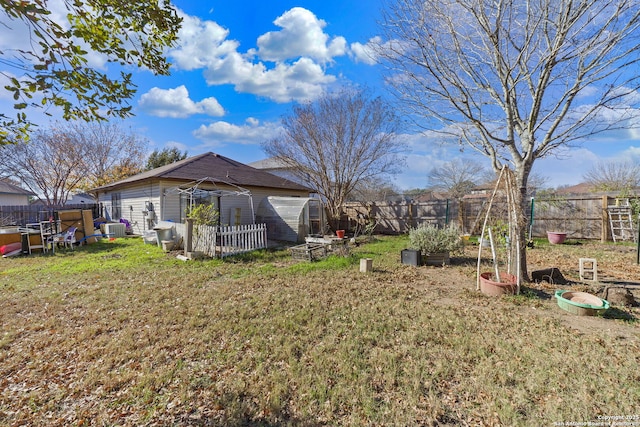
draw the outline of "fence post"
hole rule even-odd
[[[413,216],[414,204],[410,201],[407,205],[408,209],[408,225],[406,228],[406,232],[409,232],[413,227],[414,229],[414,214]]]
[[[606,195],[602,195],[602,219],[601,238],[601,242],[604,243],[608,241],[609,232],[608,219],[608,210],[607,212],[608,205],[608,201],[609,197]]]

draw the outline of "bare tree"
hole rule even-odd
[[[399,197],[402,193],[395,185],[382,179],[375,178],[370,180],[364,180],[358,183],[350,194],[347,201],[356,201],[367,202],[384,201],[394,197]]]
[[[125,129],[120,122],[86,122],[78,121],[60,125],[61,132],[75,144],[84,148],[86,152],[84,159],[84,178],[78,182],[77,188],[85,191],[140,173],[144,167],[145,152],[148,145],[147,141],[139,136],[130,129]]]
[[[438,167],[434,167],[428,172],[427,179],[431,188],[448,192],[451,198],[459,199],[468,193],[479,184],[486,171],[485,167],[476,161],[466,158],[456,158],[452,160],[444,163]]]
[[[401,153],[404,147],[396,136],[399,124],[393,109],[380,98],[371,99],[367,90],[355,90],[345,89],[336,94],[327,94],[315,102],[293,107],[292,113],[282,119],[283,132],[279,137],[262,144],[265,152],[281,161],[304,182],[309,183],[325,201],[331,225],[335,227],[341,215],[343,203],[359,183],[397,173],[402,165]]]
[[[583,175],[583,179],[597,191],[616,191],[633,189],[640,186],[640,163],[629,160],[625,161],[617,161],[599,162],[594,165]]]
[[[86,170],[83,158],[86,152],[83,146],[78,146],[64,134],[54,129],[48,131],[42,130],[37,131],[29,143],[22,141],[12,145],[5,145],[0,147],[0,165],[6,175],[18,180],[23,186],[37,195],[47,206],[56,207],[64,205],[70,194],[83,178]]]
[[[88,122],[68,123],[64,122],[49,129],[38,130],[30,142],[21,142],[11,145],[0,146],[0,166],[6,176],[19,180],[25,187],[34,193],[49,206],[61,206],[66,202],[70,195],[79,190],[84,190],[108,183],[140,172],[143,166],[145,142],[132,133],[123,131],[118,125],[100,122]]]
[[[527,197],[532,197],[538,192],[548,190],[549,177],[540,173],[536,171],[532,171],[529,175],[527,182]],[[484,177],[482,181],[485,183],[492,183],[492,188],[500,174],[492,169],[487,169],[483,175]]]
[[[490,159],[495,171],[508,164],[516,171],[515,183],[519,188],[517,204],[520,218],[524,215],[528,180],[534,161],[595,133],[633,126],[632,120],[637,120],[637,91],[639,86],[640,12],[636,0],[614,0],[595,2],[591,0],[500,0],[489,2],[478,0],[390,0],[382,24],[387,40],[378,46],[378,53],[388,66],[390,83],[404,106],[424,128],[436,131],[455,141],[467,144]],[[526,251],[521,250],[521,274],[527,279]],[[524,245],[525,221],[519,221],[518,232]]]

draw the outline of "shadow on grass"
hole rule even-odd
[[[604,318],[609,319],[622,320],[626,321],[633,322],[637,321],[638,319],[630,313],[624,310],[615,307],[611,307],[601,316]]]
[[[528,298],[536,298],[542,300],[551,300],[553,297],[553,295],[543,290],[532,288],[527,287],[521,285],[521,291],[520,289],[521,294]]]
[[[450,265],[455,266],[473,266],[477,265],[477,257],[455,256],[451,256],[450,261]],[[483,256],[481,259],[481,263],[490,263],[491,259]]]
[[[258,421],[254,420],[250,417],[226,417],[221,419],[182,420],[178,419],[176,425],[181,425],[193,427],[276,427],[291,426],[314,427],[319,427],[328,425],[318,422],[301,420],[297,418],[286,418],[280,421],[273,422],[265,421]]]
[[[251,397],[243,393],[227,392],[222,395],[219,404],[221,409],[207,414],[190,413],[176,416],[172,425],[199,427],[223,426],[228,427],[274,427],[291,426],[318,427],[329,425],[315,419],[292,416],[288,410],[286,400],[267,408],[257,408],[255,403],[250,401]]]

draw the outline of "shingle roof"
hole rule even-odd
[[[14,185],[0,179],[0,193],[5,194],[10,194],[30,196],[36,196],[33,192],[26,190],[16,185]]]
[[[269,158],[249,163],[248,165],[257,169],[287,169],[287,165],[277,159],[272,157],[273,158]]]
[[[113,183],[93,189],[92,192],[108,190],[143,181],[164,179],[188,182],[195,181],[205,178],[209,178],[216,183],[225,183],[243,187],[249,186],[307,191],[312,192],[309,188],[273,174],[257,169],[223,156],[209,152],[141,173]]]

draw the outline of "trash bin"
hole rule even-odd
[[[173,241],[173,233],[174,223],[167,221],[159,221],[153,228],[156,234],[157,245],[162,247],[162,241]]]

